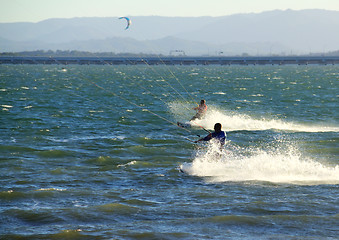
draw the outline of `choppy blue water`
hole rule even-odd
[[[339,66],[88,66],[68,65],[64,71],[60,66],[32,65],[1,65],[0,73],[0,239],[338,239],[339,201]],[[207,134],[200,126],[212,130],[215,122],[220,122],[229,137],[223,154],[216,154],[213,144],[194,144],[190,141]],[[201,98],[207,101],[208,113],[205,118],[194,123],[192,128],[185,130],[176,126],[176,121],[186,121],[194,115],[194,108]]]

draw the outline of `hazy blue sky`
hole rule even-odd
[[[322,9],[339,11],[339,0],[0,0],[0,22],[16,22],[23,21],[36,22],[50,18],[94,17],[140,16],[148,16],[152,15],[159,16],[220,16],[238,13],[260,12],[269,10],[282,9],[282,10],[289,9],[297,10],[304,9]]]

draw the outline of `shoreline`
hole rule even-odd
[[[335,57],[323,56],[288,56],[266,57],[197,57],[179,56],[159,57],[24,57],[0,57],[0,64],[44,64],[49,65],[53,64],[58,65],[67,65],[71,64],[86,65],[285,65],[289,64],[296,65],[306,65],[310,64],[327,65],[332,65],[339,64],[339,56]]]

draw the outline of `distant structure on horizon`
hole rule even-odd
[[[305,57],[298,56],[282,57],[198,57],[176,56],[161,57],[156,57],[0,57],[0,64],[51,64],[66,65],[70,64],[89,65],[93,64],[98,65],[145,65],[143,64],[152,65],[229,65],[278,65],[295,64],[299,65],[318,64],[318,65],[339,64],[339,57],[328,57],[324,56],[312,57],[313,56]]]

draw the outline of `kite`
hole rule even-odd
[[[126,19],[127,23],[127,25],[125,29],[126,31],[128,29],[131,24],[131,20],[127,17],[121,17],[118,19]]]

